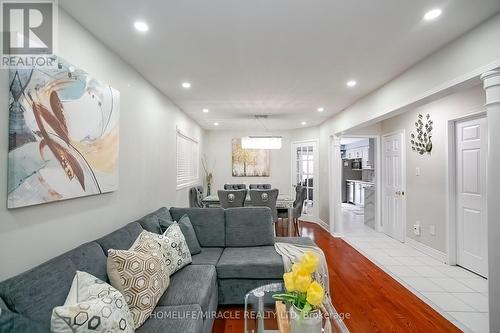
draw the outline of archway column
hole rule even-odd
[[[500,68],[495,70],[484,73],[481,77],[486,95],[486,104],[488,121],[489,149],[488,176],[488,270],[489,295],[490,332],[500,332],[500,316],[494,314],[500,313],[500,207],[498,200],[500,197],[500,172],[497,171],[500,164]]]

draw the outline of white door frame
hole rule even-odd
[[[376,203],[375,222],[376,231],[381,232],[381,157],[381,137],[378,135],[337,135],[330,136],[328,152],[329,160],[329,193],[330,203],[329,201],[330,210],[329,214],[330,218],[330,230],[332,235],[336,237],[343,237],[342,222],[342,197],[341,193],[342,185],[342,161],[340,149],[340,142],[341,138],[362,138],[375,139],[375,152],[374,157],[376,197],[375,199]]]
[[[407,186],[407,182],[406,167],[407,163],[406,156],[407,158],[406,151],[406,130],[404,129],[399,130],[388,133],[382,135],[382,140],[387,137],[399,134],[402,136],[401,149],[401,158],[402,162],[401,173],[401,189],[404,194],[402,197],[402,243],[406,242],[407,222],[406,208]],[[384,170],[385,166],[383,155],[383,151],[380,152],[381,164],[381,169]],[[381,201],[384,195],[383,189],[380,190],[382,196]],[[383,187],[383,179],[381,179],[381,187]],[[381,232],[384,232],[383,228],[381,228]],[[383,173],[381,172],[381,177],[383,177]]]
[[[447,128],[447,157],[447,165],[446,169],[447,175],[447,198],[446,202],[447,208],[446,230],[447,228],[446,239],[447,244],[446,263],[449,265],[457,265],[457,253],[458,249],[457,240],[457,221],[456,210],[457,206],[456,193],[456,167],[456,138],[455,127],[456,123],[467,120],[471,120],[476,118],[487,117],[487,112],[483,109],[470,114],[449,120]],[[488,171],[486,174],[487,179],[486,184],[488,184]]]
[[[315,216],[308,216],[302,215],[301,220],[309,222],[316,222],[316,223],[320,221],[319,215],[320,215],[319,207],[320,203],[320,183],[319,179],[320,175],[319,169],[320,165],[319,143],[319,139],[309,139],[307,140],[303,140],[295,141],[291,142],[290,151],[291,149],[291,171],[293,171],[296,167],[292,164],[296,162],[295,157],[294,145],[298,144],[297,145],[310,143],[314,143],[316,148],[313,154],[314,167],[313,178],[313,191],[315,208]],[[295,175],[291,172],[291,182],[290,191],[292,197],[294,197],[295,193],[293,190],[293,186],[296,182]]]

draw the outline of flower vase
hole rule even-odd
[[[207,196],[210,196],[211,194],[211,185],[209,182],[207,185]]]
[[[301,311],[297,307],[293,305],[290,309],[290,325],[291,333],[322,333],[322,318],[320,310],[315,310],[306,315],[302,319],[300,316]]]

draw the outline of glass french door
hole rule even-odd
[[[299,184],[307,188],[307,197],[304,204],[304,207],[302,216],[306,218],[318,218],[318,206],[319,202],[318,197],[319,192],[318,187],[319,179],[317,141],[305,141],[303,142],[296,142],[292,143],[292,193],[295,194],[295,187]]]

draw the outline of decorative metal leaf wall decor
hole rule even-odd
[[[429,154],[431,153],[433,147],[432,142],[432,138],[433,122],[430,118],[429,114],[426,115],[425,120],[423,115],[419,114],[416,123],[415,121],[416,133],[411,133],[411,140],[412,150],[422,155],[426,153]]]

